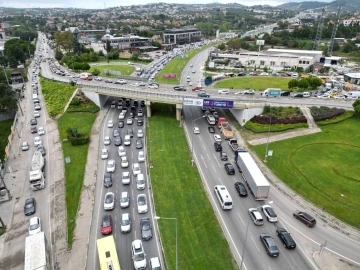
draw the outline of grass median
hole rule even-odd
[[[152,160],[153,167],[150,172],[157,215],[161,217],[177,218],[178,226],[178,261],[179,269],[238,269],[229,247],[202,184],[201,179],[196,167],[191,166],[190,154],[183,129],[179,127],[179,123],[175,118],[175,111],[171,105],[154,104],[152,108],[153,117],[149,118],[148,138],[149,142],[147,146],[148,158]],[[158,222],[165,253],[166,264],[168,269],[175,269],[175,260],[176,256],[175,247],[175,221],[159,219]]]
[[[350,118],[339,123],[323,126],[321,133],[314,134],[272,143],[269,144],[269,149],[274,150],[274,155],[267,159],[267,164],[274,173],[283,181],[295,191],[305,198],[339,219],[357,228],[360,228],[360,215],[358,214],[360,207],[360,177],[358,172],[360,152],[360,135],[359,130],[360,124],[360,120],[355,118]],[[265,151],[266,145],[252,146],[258,156],[263,157]]]
[[[219,88],[228,88],[233,87],[233,89],[244,89],[249,88],[255,90],[263,90],[267,88],[273,88],[288,89],[288,83],[291,79],[287,78],[277,77],[267,77],[269,76],[260,77],[248,76],[250,77],[232,78],[223,80],[216,83],[215,83],[214,87]]]
[[[97,115],[96,113],[65,113],[58,119],[58,127],[62,144],[63,157],[70,157],[71,163],[65,163],[66,199],[67,216],[68,242],[68,247],[72,246],[74,230],[76,225],[76,217],[84,176],[89,144],[74,146],[67,139],[67,128],[77,128],[79,134],[87,135],[90,136],[92,127]]]
[[[126,75],[126,76],[130,75],[135,71],[135,67],[131,65],[119,65],[103,64],[105,65],[100,65],[92,66],[89,71],[89,72],[93,72],[95,68],[101,72],[100,75],[102,76],[113,77],[117,77],[116,75],[108,74],[107,75],[106,70],[121,72],[121,75]]]

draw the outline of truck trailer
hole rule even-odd
[[[256,200],[267,200],[270,188],[270,184],[269,183],[251,156],[250,153],[245,150],[239,150],[235,152],[235,162],[245,181],[252,194],[253,194]]]
[[[49,253],[45,235],[44,231],[36,234],[26,237],[25,242],[25,263],[24,270],[50,270],[51,266],[50,267]]]
[[[32,190],[39,190],[45,188],[45,160],[40,151],[36,151],[33,156],[32,160],[31,169],[29,173],[29,180],[31,187]]]

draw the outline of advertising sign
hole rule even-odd
[[[175,78],[178,76],[175,74],[165,74],[164,73],[163,78]]]
[[[183,105],[198,106],[203,106],[203,101],[202,99],[188,98],[184,98],[183,101]]]
[[[269,90],[268,95],[270,97],[279,97],[281,93],[281,90]]]
[[[208,99],[204,99],[203,102],[203,106],[205,107],[222,108],[233,108],[233,101],[227,100],[220,100]]]

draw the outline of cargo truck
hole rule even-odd
[[[29,180],[31,187],[32,190],[39,190],[45,188],[45,160],[40,151],[36,151],[34,154],[32,159],[31,170],[29,174]]]
[[[235,163],[239,169],[248,187],[255,198],[255,200],[265,200],[268,198],[270,187],[269,183],[251,156],[250,153],[245,150],[239,150],[235,152]]]
[[[228,122],[222,122],[220,126],[221,126],[220,130],[226,140],[231,139],[233,138],[234,132]]]
[[[49,257],[48,246],[46,241],[45,232],[41,232],[36,234],[26,237],[25,242],[25,261],[24,270],[50,270],[51,268]]]
[[[235,152],[239,150],[242,150],[243,149],[238,142],[237,139],[230,139],[229,141],[229,145],[231,149]]]

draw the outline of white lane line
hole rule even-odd
[[[239,213],[237,213],[238,216],[243,225],[245,226],[245,224],[241,217]]]
[[[202,160],[203,160],[205,167],[208,168],[204,159],[203,155],[200,155]]]
[[[251,235],[251,239],[253,242],[258,251],[260,252],[260,251],[255,242],[252,236]]]
[[[210,155],[209,155],[207,151],[206,153],[208,157],[209,161],[211,161]]]
[[[217,170],[214,165],[214,164],[211,165],[213,166],[215,173]]]
[[[220,177],[218,177],[219,180],[222,185],[224,185]]]
[[[221,166],[219,162],[214,153],[213,154],[214,158],[216,161],[219,167],[221,168]]]

